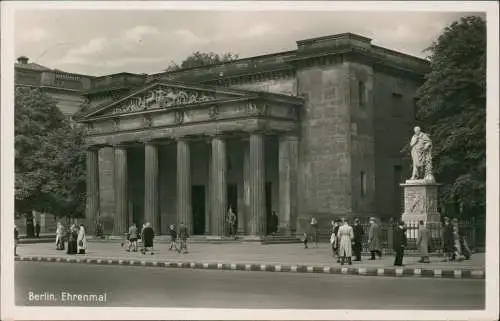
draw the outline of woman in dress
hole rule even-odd
[[[86,253],[87,243],[84,225],[82,224],[81,224],[78,232],[77,241],[77,253],[80,254],[84,254]]]
[[[63,227],[61,223],[57,223],[56,236],[56,249],[59,250],[64,250],[64,238]]]
[[[348,223],[346,219],[342,219],[342,224],[338,230],[339,248],[339,255],[341,259],[341,265],[344,265],[346,258],[349,265],[352,265],[352,243],[354,236],[353,229]]]

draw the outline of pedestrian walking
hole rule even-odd
[[[380,238],[381,234],[380,228],[378,224],[377,225],[377,221],[374,217],[370,217],[370,225],[368,239],[368,245],[370,252],[371,255],[370,260],[374,260],[376,259],[375,254],[377,254],[381,259],[382,255],[382,254],[380,250],[381,246]]]
[[[14,227],[14,256],[18,256],[17,252],[17,248],[19,237],[19,232],[16,225]]]
[[[36,238],[39,238],[40,237],[40,233],[41,227],[39,222],[37,221],[35,225],[35,234]]]
[[[339,223],[337,221],[333,220],[331,221],[330,234],[330,242],[332,250],[332,257],[337,257],[337,261],[340,262],[340,260],[338,256],[338,242],[337,235],[339,227]]]
[[[63,250],[65,249],[64,242],[64,229],[63,225],[59,222],[57,223],[56,234],[56,250]]]
[[[362,244],[362,240],[364,235],[364,231],[362,226],[360,224],[360,220],[356,218],[354,221],[353,231],[354,235],[354,247],[353,249],[354,253],[355,261],[361,261]]]
[[[428,245],[429,233],[427,228],[423,220],[419,220],[419,227],[417,241],[417,247],[419,248],[420,254],[421,259],[417,262],[424,263],[430,263],[430,261],[428,251]]]
[[[317,219],[313,216],[310,223],[312,235],[313,237],[313,241],[315,245],[315,247],[318,247],[318,223]]]
[[[279,220],[279,218],[275,211],[273,211],[271,216],[272,226],[271,232],[275,234],[278,232]]]
[[[171,237],[169,250],[172,250],[174,247],[176,251],[178,250],[177,239],[177,232],[175,228],[175,224],[174,226],[173,224],[169,226],[169,231],[170,237]]]
[[[189,233],[187,227],[183,224],[185,223],[181,222],[179,227],[178,238],[179,244],[178,253],[180,254],[181,252],[185,254],[189,253],[188,252],[187,247],[187,238],[189,237]]]
[[[152,255],[154,254],[153,251],[154,231],[149,222],[145,224],[145,226],[143,232],[142,231],[143,236],[142,240],[143,244],[143,249],[142,254],[146,254],[148,252]]]
[[[74,224],[69,228],[67,239],[68,239],[67,254],[68,254],[72,255],[77,254],[78,250],[77,242],[78,236],[78,232],[75,224]]]
[[[304,249],[308,249],[308,241],[309,237],[306,231],[305,233],[304,231],[302,241],[304,245]]]
[[[442,237],[443,243],[443,251],[444,257],[443,261],[445,262],[451,260],[452,260],[454,252],[453,232],[453,228],[448,217],[444,217],[443,228],[443,233]]]
[[[353,228],[349,225],[346,219],[342,219],[342,224],[338,230],[339,248],[339,253],[341,261],[341,265],[345,265],[344,264],[347,259],[348,264],[352,266],[352,244],[354,236]]]
[[[138,240],[138,231],[137,227],[135,223],[133,223],[130,227],[129,229],[128,236],[129,239],[127,251],[130,252],[131,249],[131,247],[134,252],[137,252],[138,248],[137,242]]]
[[[394,242],[395,259],[394,264],[396,266],[402,266],[403,264],[404,251],[407,245],[407,241],[406,230],[404,224],[404,222],[400,222],[394,232],[393,242]]]
[[[143,224],[141,229],[139,237],[141,242],[141,252],[145,253],[144,240],[144,231],[146,227],[146,224]]]
[[[227,219],[228,226],[229,230],[229,236],[233,237],[236,233],[235,231],[236,223],[236,216],[234,212],[233,211],[231,206],[229,206],[228,214]]]
[[[81,224],[79,228],[77,239],[78,242],[77,247],[77,253],[80,254],[85,254],[87,250],[87,241],[86,236],[85,229],[83,224]]]

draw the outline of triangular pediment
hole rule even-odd
[[[199,104],[214,103],[252,96],[248,93],[236,90],[202,87],[173,83],[160,82],[147,85],[135,91],[129,95],[90,112],[82,118],[89,119],[93,118],[144,112],[150,110],[165,109]]]

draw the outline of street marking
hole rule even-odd
[[[440,269],[435,269],[434,272],[434,277],[441,277],[442,275],[442,270]]]
[[[344,267],[342,268],[341,269],[341,273],[343,274],[347,274],[349,269],[345,267]]]
[[[292,266],[291,267],[291,271],[293,272],[297,272],[297,267],[298,266],[294,265]]]
[[[121,265],[125,262],[123,260],[119,260],[118,263],[119,264]]]
[[[245,266],[245,270],[248,271],[252,270],[251,269],[251,264],[246,264]]]
[[[196,267],[196,263],[192,262],[191,261],[190,266],[191,268],[195,268]]]
[[[182,262],[178,262],[177,265],[178,268],[182,268]]]
[[[108,260],[107,263],[109,264],[113,264],[113,260]],[[120,262],[119,260],[119,264],[122,264]]]
[[[141,261],[141,265],[144,266],[146,265],[146,261]]]
[[[71,262],[71,259],[70,258],[66,258],[66,262]]]
[[[236,270],[237,267],[236,264],[235,265],[234,263],[230,265],[230,267],[232,270]]]
[[[135,261],[134,260],[130,260],[129,263],[130,265],[134,265],[135,263]]]
[[[90,259],[86,259],[86,263],[90,263],[93,261]]]
[[[154,266],[158,266],[158,262],[152,262],[153,267]]]
[[[461,278],[462,276],[462,271],[460,270],[454,270],[454,277],[457,278]]]
[[[75,260],[76,263],[80,263],[81,260],[78,258]]]
[[[262,271],[266,271],[266,265],[262,264],[260,266],[260,270]]]
[[[379,275],[384,275],[385,273],[385,269],[383,268],[378,268],[377,271],[377,275],[381,276]]]
[[[282,265],[275,265],[275,271],[277,272],[281,272],[282,267],[280,266]]]
[[[38,257],[38,261],[42,261],[43,258],[42,257]]]
[[[203,263],[203,268],[208,269],[209,265],[208,263]]]
[[[363,275],[367,274],[367,269],[365,268],[358,268],[358,274]]]
[[[222,269],[223,268],[223,264],[222,263],[218,263],[217,265],[217,269]]]
[[[323,270],[324,273],[330,273],[331,269],[330,267],[324,267]]]
[[[419,268],[415,268],[414,271],[414,276],[421,276],[422,270]]]
[[[309,273],[314,272],[314,268],[312,266],[308,266],[307,268],[307,272]]]
[[[100,259],[99,258],[96,262],[97,264],[101,264],[102,260]]]
[[[402,276],[403,274],[403,268],[396,268],[395,271],[395,275],[398,276]]]

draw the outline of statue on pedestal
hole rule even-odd
[[[413,171],[412,172],[411,180],[422,180],[431,182],[435,182],[432,172],[432,158],[431,154],[432,146],[432,142],[428,134],[421,132],[420,127],[414,127],[414,134],[410,142],[412,162]]]

